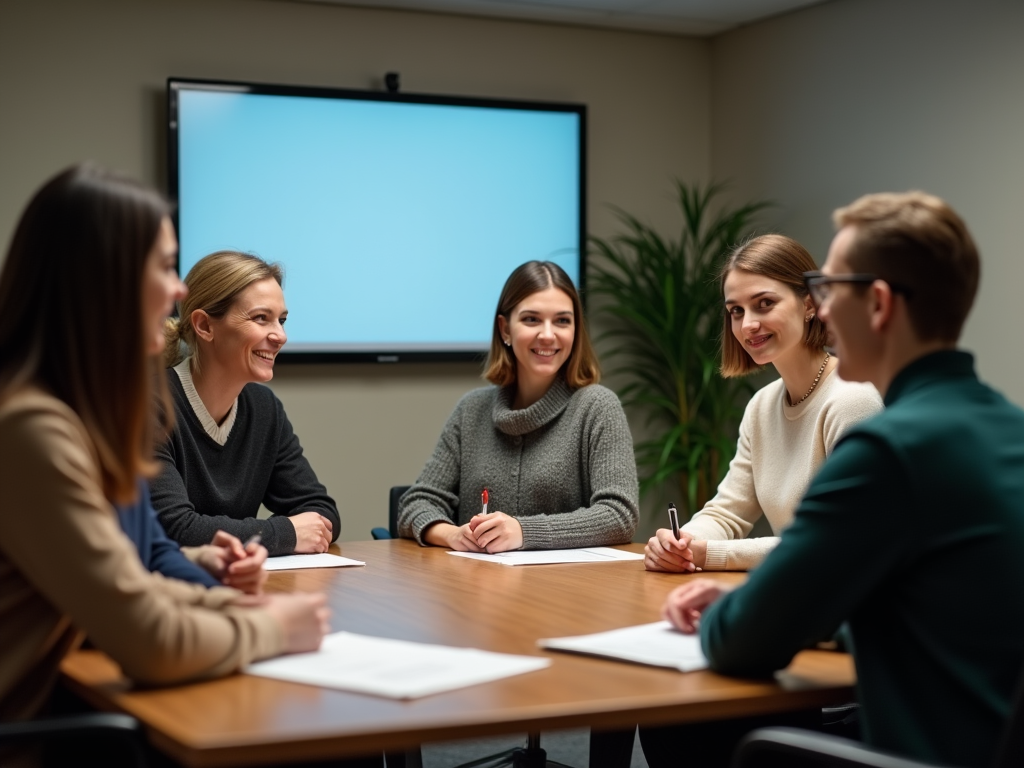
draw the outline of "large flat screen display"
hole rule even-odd
[[[170,194],[177,207],[181,272],[183,276],[204,255],[224,248],[250,252],[284,265],[289,340],[281,354],[294,360],[381,361],[471,359],[488,350],[497,298],[505,279],[516,266],[533,258],[560,264],[579,286],[583,272],[585,133],[584,106],[169,79]]]

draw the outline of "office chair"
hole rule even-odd
[[[392,486],[389,491],[389,504],[388,508],[389,512],[388,516],[389,526],[387,530],[382,527],[374,527],[371,531],[371,535],[374,540],[396,539],[399,537],[398,530],[398,510],[400,498],[411,486]]]
[[[56,741],[88,739],[116,746],[116,754],[125,756],[125,764],[145,768],[147,764],[144,735],[141,724],[134,718],[127,715],[106,713],[87,713],[51,717],[26,721],[0,723],[0,749],[30,743],[52,743]],[[104,750],[103,762],[111,763],[111,753]],[[82,753],[82,764],[87,764],[91,756]]]
[[[733,768],[940,768],[935,765],[895,756],[872,749],[858,742],[798,729],[781,727],[754,730],[742,740],[733,758]],[[1002,740],[991,768],[1018,768],[1024,764],[1024,675],[1017,688],[1011,712]]]

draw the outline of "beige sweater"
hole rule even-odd
[[[164,684],[229,673],[254,660],[282,652],[285,640],[275,620],[263,610],[233,607],[227,604],[239,594],[232,589],[205,587],[163,578],[144,569],[131,542],[122,534],[112,506],[103,494],[94,447],[77,415],[61,401],[39,390],[26,388],[0,404],[0,696],[0,720],[31,718],[39,709],[52,688],[62,656],[76,646],[82,632],[121,665],[127,675],[140,682]]]
[[[791,523],[795,509],[816,472],[846,429],[882,410],[882,401],[873,385],[845,382],[832,370],[822,380],[814,393],[795,407],[786,406],[784,382],[780,379],[759,390],[748,403],[740,426],[737,452],[715,496],[682,528],[698,539],[708,540],[706,570],[747,570],[759,564],[778,543],[778,534]],[[764,514],[777,537],[746,539],[755,522]]]

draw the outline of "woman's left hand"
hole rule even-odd
[[[223,531],[217,531],[211,544],[202,547],[197,563],[227,586],[233,587],[249,594],[260,594],[267,577],[267,573],[263,566],[268,554],[266,548],[258,544],[251,544],[245,549],[238,538]]]
[[[709,579],[688,580],[669,594],[662,609],[662,617],[684,633],[693,634],[698,630],[700,617],[705,609],[733,588]]]
[[[469,523],[470,530],[473,534],[479,547],[486,552],[494,553],[520,549],[523,545],[523,535],[521,526],[516,518],[501,512],[495,512],[486,514],[479,514],[473,517]]]

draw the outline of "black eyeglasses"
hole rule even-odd
[[[836,283],[869,284],[882,279],[876,275],[867,273],[859,273],[829,276],[817,271],[810,271],[802,273],[806,288],[817,309],[828,299],[831,290],[830,286]],[[908,287],[885,281],[894,293],[901,293],[909,299],[911,292]]]

